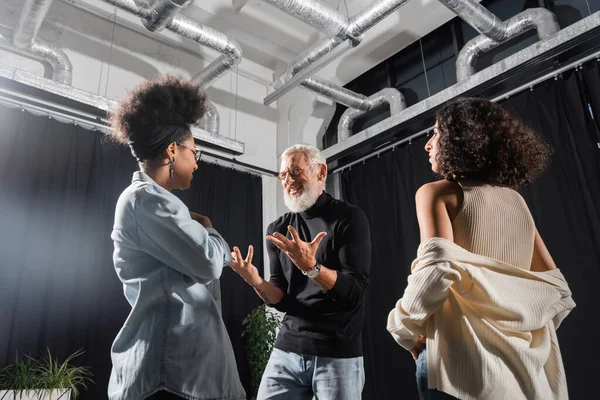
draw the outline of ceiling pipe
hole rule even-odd
[[[348,39],[352,40],[355,46],[361,42],[365,33],[374,26],[404,5],[409,0],[379,0],[374,3],[367,6],[360,12],[351,18],[346,20],[346,25],[334,29],[339,31],[332,37],[326,37],[319,41],[304,52],[293,61],[288,69],[288,78],[291,78],[308,65],[311,64],[335,49],[335,48]],[[308,22],[325,19],[322,14],[314,15],[310,13],[308,8],[302,9],[303,13],[295,16],[302,21]],[[284,11],[289,13],[284,3],[299,3],[303,4],[306,0],[266,0],[270,3]],[[336,11],[328,8],[325,15],[332,16],[330,19],[337,18],[346,19]]]
[[[380,91],[367,98],[365,102],[369,109],[364,110],[348,108],[342,115],[338,124],[338,143],[348,138],[352,135],[352,127],[356,119],[366,114],[368,111],[385,104],[389,104],[391,116],[398,114],[406,108],[406,103],[404,97],[401,92],[394,88],[385,88]]]
[[[147,17],[142,19],[142,23],[149,31],[154,32],[162,30],[174,16],[184,8],[192,4],[194,0],[157,0],[154,5],[149,8]]]
[[[336,11],[313,0],[265,0],[285,12],[332,36],[321,39],[291,62],[283,80],[284,84],[264,99],[264,104],[268,105],[297,85],[301,84],[316,73],[319,69],[324,67],[327,63],[332,61],[331,56],[326,62],[322,62],[327,56],[348,40],[351,44],[348,48],[358,45],[362,40],[364,33],[405,4],[409,0],[379,0],[369,5],[356,15],[349,19]],[[297,74],[311,65],[313,67],[306,77],[293,79]],[[340,50],[336,56],[343,54]]]
[[[137,5],[134,0],[102,0],[140,17],[144,21],[155,21],[151,26],[160,28],[164,27],[170,31],[220,52],[222,55],[212,62],[193,77],[192,81],[198,84],[203,91],[226,73],[237,66],[242,58],[242,50],[239,44],[225,35],[194,20],[177,14],[185,6],[192,3],[188,1],[174,0],[159,1],[156,5],[149,9]],[[207,114],[198,122],[198,126],[207,126],[209,132],[218,134],[220,122],[218,113],[215,105],[207,101]],[[179,3],[182,7],[176,7]],[[145,22],[144,26],[148,27]]]
[[[18,49],[30,53],[36,57],[40,57],[49,63],[53,69],[53,74],[52,79],[58,82],[71,85],[72,79],[72,65],[69,58],[63,50],[37,37],[38,32],[53,0],[25,0],[16,27],[13,32],[12,37],[12,44]]]
[[[349,23],[348,18],[336,11],[316,0],[265,0],[270,4],[291,16],[302,21],[318,30],[333,36],[351,36],[349,30]]]
[[[504,41],[508,33],[506,24],[483,6],[474,0],[437,0],[470,25],[481,34],[497,41]]]
[[[478,59],[481,54],[489,51],[505,42],[517,37],[530,30],[536,29],[539,40],[545,40],[560,31],[560,27],[555,14],[544,8],[531,8],[520,13],[503,23],[506,28],[506,34],[503,39],[499,41],[483,35],[478,36],[466,43],[461,50],[456,61],[456,67],[457,81],[462,82],[468,79],[477,72],[476,65]]]
[[[356,15],[350,19],[314,0],[267,0],[270,4],[320,30],[334,36],[323,38],[296,58],[288,68],[286,81],[290,84],[292,79],[301,71],[329,54],[345,41],[350,40],[354,46],[358,45],[362,39],[365,32],[405,4],[409,0],[380,0],[368,6]],[[350,108],[347,112],[346,121],[342,126],[344,136],[350,131],[355,118],[384,103],[389,103],[392,115],[405,108],[404,99],[401,93],[396,89],[388,88],[370,97],[362,95],[317,77],[312,76],[299,83],[309,90]]]
[[[206,131],[214,134],[218,134],[220,129],[220,116],[216,107],[211,101],[207,100],[205,103],[206,111],[202,118],[197,122],[196,126]]]
[[[225,35],[194,20],[180,15],[176,15],[164,26],[170,31],[200,44],[211,48],[223,54],[223,56],[217,59],[197,75],[203,78],[202,84],[205,88],[209,86],[226,72],[238,65],[242,57],[242,50],[240,45]],[[101,0],[103,1],[145,19],[149,18],[151,14],[150,10],[137,6],[134,0]]]

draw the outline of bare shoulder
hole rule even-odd
[[[461,186],[455,182],[444,180],[439,180],[422,185],[418,190],[416,194],[416,200],[417,206],[428,204],[443,204],[446,208],[451,219],[454,219],[462,205],[463,199],[463,192]]]
[[[417,199],[421,199],[426,200],[426,199],[435,200],[444,200],[453,197],[458,198],[459,196],[462,197],[462,190],[459,184],[455,182],[444,180],[439,180],[422,185],[418,190],[416,194]]]

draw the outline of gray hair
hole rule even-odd
[[[287,148],[281,155],[282,160],[285,157],[295,153],[303,153],[306,158],[308,163],[311,164],[311,170],[316,171],[317,169],[315,164],[322,164],[326,165],[326,161],[321,152],[317,147],[311,145],[305,144],[297,144]],[[326,181],[326,175],[324,178],[324,186]]]
[[[297,144],[287,148],[283,153],[281,157],[285,157],[291,154],[301,152],[306,156],[308,163],[312,163],[325,164],[325,160],[320,150],[312,145],[302,144]]]

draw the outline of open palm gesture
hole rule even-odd
[[[319,245],[322,240],[327,234],[326,232],[321,232],[314,238],[312,242],[305,242],[300,239],[298,233],[294,227],[290,225],[288,229],[292,236],[292,240],[289,239],[281,233],[276,232],[272,235],[268,235],[267,239],[288,255],[288,256],[297,267],[304,272],[312,268],[316,265],[315,255]]]
[[[234,247],[234,252],[232,252],[232,259],[231,268],[243,278],[250,285],[254,286],[260,283],[262,279],[256,267],[252,264],[253,252],[253,246],[250,244],[246,258],[243,258],[240,251],[238,247]]]

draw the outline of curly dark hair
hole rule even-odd
[[[468,179],[482,181],[491,185],[509,187],[515,189],[532,181],[547,165],[551,151],[549,145],[533,131],[498,105],[487,100],[476,98],[460,98],[445,105],[436,113],[439,129],[439,149],[437,157],[439,172],[447,180]]]
[[[206,97],[197,85],[188,80],[177,78],[171,75],[159,75],[151,80],[142,82],[132,90],[127,92],[126,96],[119,104],[116,110],[110,113],[110,123],[114,130],[114,137],[119,143],[131,144],[134,150],[138,147],[142,147],[153,139],[153,135],[160,135],[162,130],[177,127],[183,128],[173,141],[180,143],[190,132],[190,126],[203,116],[206,111]]]

